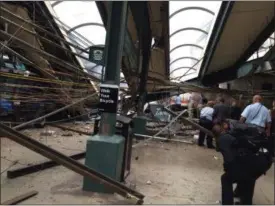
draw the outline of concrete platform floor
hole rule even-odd
[[[189,145],[182,143],[172,143],[150,142],[149,144],[141,146],[133,150],[132,170],[131,174],[126,181],[137,188],[136,189],[145,195],[145,204],[216,204],[220,197],[220,177],[222,173],[222,162],[221,155],[215,151],[197,147],[196,145]],[[6,179],[6,172],[2,173],[7,168],[11,165],[12,161],[17,160],[20,162],[10,169],[22,167],[25,165],[46,160],[45,158],[5,138],[1,140],[1,202],[5,201],[23,193],[33,190],[37,190],[39,194],[21,203],[22,204],[131,204],[131,202],[117,195],[104,195],[81,191],[83,178],[79,175],[61,166],[56,167],[14,179]],[[74,154],[85,150],[87,136],[65,131],[51,127],[47,127],[43,129],[29,129],[25,132],[34,138],[68,155]],[[254,204],[274,204],[274,164],[267,175],[262,177],[257,181],[254,198]],[[51,136],[40,136],[40,132],[48,128],[56,132]],[[89,125],[74,125],[75,128],[84,128],[88,130],[93,126]],[[61,136],[65,134],[72,133],[74,136]],[[64,126],[74,126],[65,124]]]

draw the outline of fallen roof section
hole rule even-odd
[[[212,73],[230,68],[233,72],[245,62],[266,40],[274,31],[274,2],[260,1],[254,2],[223,2],[209,42],[207,48],[207,52],[203,61],[199,76],[202,80],[208,75]],[[218,79],[212,79],[212,84],[220,83],[224,80]]]

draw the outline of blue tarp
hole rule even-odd
[[[5,99],[0,99],[0,108],[4,110],[5,112],[9,112],[9,113],[13,111],[13,106],[12,102],[9,101]]]

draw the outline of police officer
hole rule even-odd
[[[261,129],[266,131],[266,134],[269,138],[271,134],[271,117],[269,112],[267,108],[261,103],[262,101],[262,97],[259,95],[255,95],[253,98],[253,103],[247,106],[244,110],[241,115],[240,122],[246,123],[248,124],[252,124],[260,128]]]
[[[255,183],[258,178],[262,175],[271,167],[272,161],[271,156],[267,153],[255,152],[240,153],[240,147],[237,137],[233,136],[230,132],[230,124],[224,121],[219,124],[216,124],[213,128],[213,132],[217,139],[218,150],[222,153],[224,161],[224,173],[221,177],[222,191],[222,205],[234,205],[233,183],[237,183],[239,188],[240,203],[247,205],[252,205],[252,201],[254,192]]]
[[[199,125],[209,130],[212,130],[213,125],[212,118],[214,109],[211,107],[213,107],[213,103],[210,101],[206,103],[208,104],[204,106],[200,113]],[[214,149],[213,143],[212,136],[207,135],[202,131],[200,130],[198,142],[199,147],[200,146],[204,146],[205,135],[206,137],[207,143],[207,147],[211,149]],[[208,101],[206,100],[205,100],[203,101]]]

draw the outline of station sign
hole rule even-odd
[[[104,66],[105,65],[104,58],[104,46],[91,46],[89,52],[89,60],[94,63],[98,65]]]
[[[117,112],[118,98],[119,91],[119,87],[118,85],[106,84],[101,84],[100,87],[99,106],[99,110],[100,112],[115,113]]]

